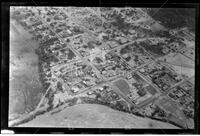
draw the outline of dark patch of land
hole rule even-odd
[[[161,24],[168,28],[172,29],[177,28],[185,27],[189,27],[191,31],[195,31],[195,9],[193,8],[162,8],[158,10],[157,8],[152,8],[147,10],[147,13],[154,19],[161,22]]]

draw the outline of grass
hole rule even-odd
[[[153,45],[148,43],[141,42],[141,46],[145,48],[146,50],[151,52],[154,57],[159,57],[165,55],[162,51],[163,49],[162,45],[158,44],[157,45]]]
[[[116,81],[115,80],[114,84],[120,91],[126,95],[130,93],[130,89],[129,85],[125,80],[121,79],[120,79]]]
[[[186,118],[184,114],[180,109],[177,104],[176,104],[168,99],[168,98],[165,97],[159,101],[159,106],[161,106],[166,112],[170,113],[171,116],[168,117],[169,120],[181,126],[185,127],[185,122]]]
[[[149,15],[153,17],[153,19],[160,21],[165,27],[173,29],[175,28],[188,27],[193,31],[195,30],[195,8],[165,8],[159,9],[159,10],[155,8],[156,9],[150,9],[148,12]]]
[[[177,128],[177,127],[170,124],[146,118],[142,118],[137,116],[122,112],[115,110],[112,109],[102,105],[94,104],[77,104],[79,105],[72,106],[52,115],[50,113],[46,113],[38,117],[27,123],[20,125],[19,127],[60,127],[81,128],[131,128]]]

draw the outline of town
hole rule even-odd
[[[171,123],[183,128],[194,128],[194,83],[190,81],[195,76],[187,77],[182,73],[178,73],[174,64],[166,59],[169,56],[183,56],[194,62],[195,50],[194,43],[195,35],[186,29],[162,30],[155,32],[154,28],[157,22],[153,19],[141,8],[135,8],[83,7],[69,7],[65,8],[59,7],[13,7],[13,12],[11,17],[24,27],[25,30],[32,34],[34,38],[40,45],[36,52],[39,57],[39,64],[40,78],[43,85],[46,90],[44,93],[44,98],[38,107],[48,105],[48,111],[53,110],[72,101],[70,106],[80,103],[95,103],[105,105],[114,109],[144,117]],[[181,67],[185,66],[180,63]],[[164,31],[162,35],[160,31]]]

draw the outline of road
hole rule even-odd
[[[189,82],[190,79],[194,77],[190,77],[189,79],[184,79],[181,81],[177,83],[172,86],[167,90],[163,93],[163,95],[167,95],[171,90],[172,92],[172,89],[186,82]]]

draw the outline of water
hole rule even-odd
[[[41,82],[40,84],[38,69],[38,63],[39,59],[37,55],[35,53],[35,49],[39,46],[37,42],[32,40],[32,36],[18,24],[14,21],[10,19],[10,70],[10,74],[9,99],[9,117],[12,117],[12,115],[21,114],[23,114],[28,111],[29,112],[35,108],[40,99],[43,92],[43,88]]]

